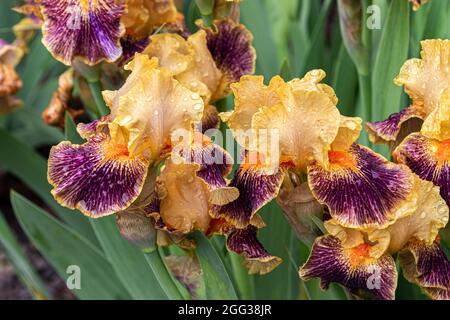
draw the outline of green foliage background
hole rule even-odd
[[[36,149],[56,144],[66,138],[75,142],[79,138],[70,119],[66,119],[66,132],[44,125],[40,114],[48,104],[57,85],[58,76],[65,70],[64,66],[54,60],[42,44],[39,33],[30,44],[30,51],[18,67],[24,85],[18,96],[24,101],[24,108],[0,118],[0,168],[13,174],[41,198],[46,207],[51,209],[52,215],[12,190],[11,202],[20,225],[32,242],[42,253],[64,280],[67,266],[73,264],[79,265],[83,271],[82,289],[73,291],[79,299],[161,299],[187,297],[187,292],[178,286],[175,296],[164,290],[164,269],[154,269],[151,260],[121,238],[115,226],[114,217],[94,221],[59,206],[52,198],[46,176],[46,157]],[[355,64],[342,39],[337,13],[336,0],[243,0],[241,6],[241,21],[252,31],[257,54],[257,74],[263,74],[266,80],[279,73],[285,78],[301,77],[306,71],[315,68],[325,69],[327,76],[325,81],[336,89],[341,113],[350,116],[361,116],[365,121],[380,120],[408,105],[408,99],[401,89],[391,82],[407,58],[419,56],[420,40],[430,38],[450,38],[450,0],[432,0],[417,12],[413,12],[407,0],[362,0],[365,8],[373,3],[380,8],[382,28],[378,30],[362,29],[367,58],[366,70]],[[261,240],[270,252],[283,258],[284,263],[267,276],[248,276],[241,258],[226,251],[222,238],[215,238],[210,241],[197,234],[199,246],[198,253],[203,269],[205,285],[203,298],[310,299],[348,299],[348,294],[338,285],[334,285],[326,292],[321,291],[316,280],[303,283],[298,276],[298,267],[303,264],[310,250],[296,238],[276,203],[272,202],[261,211],[268,226],[260,232]],[[6,221],[0,213],[0,242],[21,279],[35,298],[53,298],[22,251]],[[20,15],[10,10],[18,1],[2,0],[0,4],[0,39],[13,40],[11,27],[21,19]],[[399,276],[397,299],[425,299],[420,289],[406,282]],[[185,1],[185,14],[188,26],[193,27],[195,19],[202,17],[196,3],[209,1]],[[222,111],[232,107],[232,98],[221,104]],[[160,250],[159,254],[180,253],[174,248]],[[375,145],[375,150],[388,156],[387,149]],[[365,132],[359,142],[369,145]]]

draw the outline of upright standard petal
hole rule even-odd
[[[441,300],[450,300],[450,262],[445,254],[440,247],[438,241],[428,246],[426,243],[418,241],[412,241],[405,249],[400,252],[398,257],[405,277],[410,282],[418,284],[431,298]]]
[[[125,67],[132,72],[125,83],[118,91],[106,93],[106,100],[111,107],[111,116],[112,122],[109,127],[112,137],[117,141],[124,140],[132,156],[146,150],[151,153],[152,159],[157,159],[165,149],[172,148],[172,135],[179,130],[182,134],[191,132],[193,122],[201,122],[204,105],[199,95],[189,90],[175,80],[167,69],[159,68],[156,58],[152,59],[143,54],[136,54],[135,59]]]
[[[169,33],[153,35],[150,43],[143,53],[158,59],[162,67],[167,68],[178,81],[191,90],[197,93],[202,97],[206,105],[210,101],[212,94],[216,91],[223,73],[217,67],[207,47],[206,36],[206,32],[201,30],[185,39],[180,35]]]
[[[337,282],[348,288],[353,293],[360,296],[378,299],[393,300],[395,297],[395,290],[397,282],[397,272],[395,263],[391,256],[385,254],[378,259],[369,257],[370,245],[366,244],[362,244],[349,249],[343,249],[340,239],[329,235],[318,238],[313,246],[310,257],[300,270],[300,277],[306,280],[317,277],[321,279],[321,287],[326,290],[331,282]]]
[[[450,40],[438,40],[425,40],[421,42],[422,48],[421,55],[422,59],[411,59],[405,62],[399,74],[394,81],[397,85],[403,85],[406,93],[410,96],[415,106],[422,106],[428,115],[436,106],[444,89],[449,88],[450,78]]]
[[[65,140],[51,150],[48,163],[48,180],[53,187],[52,194],[61,205],[73,209],[78,209],[86,215],[95,218],[112,214],[125,209],[138,197],[143,187],[149,163],[149,159],[142,156],[130,157],[127,146],[115,143],[109,136],[101,133],[82,145],[73,145]]]
[[[410,206],[414,181],[411,171],[405,166],[392,163],[367,148],[354,143],[348,151],[329,151],[329,157],[330,161],[329,170],[317,163],[308,167],[308,179],[312,192],[319,201],[329,207],[331,216],[344,226],[355,228],[381,228],[393,223],[397,218],[411,213],[414,208]]]
[[[249,270],[249,274],[259,274],[263,275],[270,272],[282,262],[281,258],[271,255],[262,245],[257,238],[257,228],[251,225],[243,229],[234,229],[227,235],[227,245],[228,249],[243,256],[245,260],[245,264]]]
[[[223,76],[217,89],[213,94],[213,100],[221,99],[226,96],[231,92],[230,87],[230,83],[238,82],[243,75],[251,74],[255,71],[256,52],[252,44],[253,37],[249,30],[246,29],[244,25],[235,23],[232,19],[214,20],[212,28],[205,28],[199,23],[201,28],[207,32],[207,42],[208,48],[217,66],[222,72]]]
[[[43,33],[43,43],[56,59],[67,65],[71,65],[73,59],[79,57],[89,65],[93,65],[103,60],[110,62],[117,60],[122,55],[122,49],[120,43],[120,38],[124,32],[124,28],[120,21],[125,9],[124,0],[42,0],[40,4],[44,22],[42,27]]]

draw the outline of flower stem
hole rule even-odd
[[[153,252],[145,253],[144,255],[155,276],[158,280],[161,287],[166,294],[170,300],[183,300],[183,297],[176,286],[172,277],[163,261],[163,259],[160,254],[159,250],[154,250]]]

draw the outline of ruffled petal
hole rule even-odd
[[[326,94],[315,91],[292,91],[287,88],[283,95],[281,104],[271,107],[262,107],[260,111],[253,116],[252,124],[252,128],[256,130],[266,130],[269,134],[277,132],[279,136],[279,155],[282,162],[291,162],[298,168],[304,170],[309,163],[317,161],[325,166],[328,166],[328,152],[331,148],[331,145],[337,135],[340,124],[340,115],[338,110]],[[272,136],[268,141],[260,138],[257,143],[259,152],[263,154],[269,153],[265,149],[272,151],[271,144]],[[270,161],[277,161],[273,154],[269,154]]]
[[[444,89],[448,88],[450,81],[450,40],[439,40],[425,40],[421,42],[422,48],[421,55],[422,59],[410,59],[403,65],[399,74],[394,81],[399,86],[403,85],[406,93],[410,96],[415,106],[422,106],[428,115],[437,105],[441,94]]]
[[[79,57],[89,65],[93,65],[103,60],[113,62],[119,58],[122,53],[122,49],[120,45],[120,38],[124,30],[120,20],[125,10],[124,0],[115,0],[111,1],[101,0],[42,0],[40,3],[44,19],[43,30],[43,43],[53,55],[58,60],[67,65],[71,64],[74,58]]]
[[[244,229],[235,229],[231,232],[229,234],[227,238],[227,245],[228,249],[244,257],[246,266],[249,270],[249,274],[259,274],[263,275],[269,273],[281,263],[283,259],[272,255],[266,251],[266,250],[257,238],[257,228],[254,226],[249,226]]]
[[[173,78],[170,72],[163,68],[157,68],[157,59],[151,59],[143,54],[136,54],[135,59],[125,67],[132,72],[125,83],[118,91],[106,93],[106,100],[111,107],[111,116],[112,122],[109,126],[111,134],[115,141],[124,141],[132,155],[141,153],[149,150],[153,159],[158,158],[165,149],[172,146],[172,135],[177,131],[185,134],[191,132],[193,122],[200,122],[202,117],[204,105],[200,96],[186,88]]]
[[[344,249],[339,239],[333,236],[324,236],[317,239],[312,249],[311,254],[308,260],[300,270],[299,274],[305,280],[317,277],[321,279],[321,287],[326,290],[331,282],[336,282],[341,284],[359,296],[370,297],[375,299],[392,300],[395,298],[395,290],[397,282],[397,272],[395,263],[391,256],[385,254],[378,259],[369,258],[368,253],[370,245],[362,244],[350,249]]]
[[[150,35],[154,29],[162,26],[166,24],[175,23],[178,17],[178,13],[175,4],[173,0],[126,0],[127,7],[127,11],[122,18],[122,22],[124,23],[126,30],[126,34],[135,37],[142,37]]]
[[[227,183],[226,177],[230,174],[234,161],[230,154],[225,150],[219,146],[211,142],[209,138],[200,134],[193,142],[193,144],[176,146],[172,152],[172,158],[176,155],[182,157],[182,159],[188,163],[194,163],[200,165],[197,176],[203,179],[209,186],[211,190],[226,187]]]
[[[450,300],[450,262],[445,254],[442,250],[437,242],[430,245],[419,241],[412,241],[405,249],[400,252],[398,256],[405,278],[410,282],[418,284],[431,298],[441,300]]]
[[[236,200],[225,205],[215,210],[215,214],[216,218],[222,217],[230,223],[238,228],[245,228],[250,222],[252,218],[258,210],[277,196],[284,177],[284,170],[280,168],[276,173],[269,174],[262,168],[255,166],[242,165],[236,172],[229,186],[239,189],[239,196]]]
[[[448,205],[450,205],[450,144],[449,140],[441,141],[429,138],[419,133],[415,133],[408,136],[394,151],[394,156],[397,161],[406,165],[416,174],[423,179],[431,182],[440,187],[440,193]]]
[[[78,209],[86,215],[95,218],[112,214],[125,209],[138,197],[143,187],[149,163],[148,159],[144,157],[130,157],[126,146],[114,143],[107,135],[99,134],[82,145],[73,145],[65,140],[51,150],[48,163],[48,180],[53,187],[52,194],[61,205],[73,209]]]
[[[197,175],[200,165],[193,163],[177,163],[169,161],[157,179],[157,184],[156,188],[158,196],[160,200],[160,208],[159,213],[167,229],[173,232],[188,233],[194,230],[207,231],[211,220],[209,212],[211,207],[209,201],[209,188],[207,183]]]
[[[352,145],[359,138],[362,127],[362,119],[358,117],[349,117],[340,115],[340,120],[339,129],[336,137],[331,145],[331,149],[335,151],[345,151],[349,149]]]
[[[237,139],[240,137],[236,135],[236,131],[241,130],[247,130],[251,129],[253,115],[263,106],[274,106],[280,102],[276,89],[284,83],[283,79],[278,76],[273,77],[270,81],[268,86],[264,85],[264,76],[243,76],[240,81],[231,85],[231,88],[234,94],[235,99],[234,104],[235,104],[233,112],[223,113],[220,115],[223,121],[227,122],[228,126],[233,130]],[[246,143],[242,140],[237,140],[243,147]]]
[[[185,87],[199,94],[204,99],[205,103],[209,102],[212,95],[217,89],[219,85],[222,73],[217,67],[207,47],[206,36],[206,32],[201,30],[190,36],[186,40],[178,34],[160,34],[152,36],[150,45],[143,52],[151,57],[157,57],[162,67],[169,69],[173,76]]]
[[[422,107],[418,107],[412,104],[411,106],[397,113],[390,115],[386,120],[374,122],[366,122],[366,128],[369,135],[369,140],[374,143],[390,143],[396,141],[403,127],[409,127],[404,136],[414,132],[420,131],[420,128],[426,115]]]
[[[244,25],[236,23],[230,19],[218,20],[213,22],[213,28],[204,28],[200,22],[200,27],[207,32],[207,45],[217,66],[222,71],[223,76],[217,89],[213,94],[213,101],[227,96],[231,92],[230,88],[230,84],[234,82],[238,82],[243,75],[251,74],[255,71],[256,53],[252,45],[253,37],[249,30],[246,29]]]
[[[410,170],[405,166],[392,163],[365,147],[355,144],[347,152],[339,151],[333,151],[329,152],[330,166],[328,170],[316,163],[308,167],[308,179],[312,192],[319,201],[329,207],[331,216],[344,226],[355,228],[368,228],[372,227],[381,228],[393,223],[397,218],[411,213],[414,209],[411,192],[414,181]]]
[[[435,186],[430,182],[422,180],[418,176],[414,176],[414,189],[410,192],[416,195],[411,201],[411,205],[416,209],[410,214],[400,218],[386,228],[382,229],[375,229],[361,230],[343,227],[333,219],[325,221],[324,226],[330,234],[336,237],[342,242],[342,246],[347,249],[351,248],[366,242],[367,240],[372,244],[369,253],[370,257],[378,258],[385,253],[394,254],[404,248],[407,243],[414,239],[422,241],[428,245],[432,245],[438,235],[440,229],[444,228],[448,222],[449,218],[449,209],[439,194],[439,188]]]

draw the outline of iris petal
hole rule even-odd
[[[405,166],[392,163],[365,147],[355,144],[347,152],[335,151],[329,152],[330,166],[328,170],[316,163],[308,167],[308,179],[312,192],[319,201],[329,207],[331,216],[344,226],[356,228],[384,227],[392,223],[399,217],[410,213],[414,209],[409,204],[412,196],[411,191],[413,187],[413,178],[409,169]]]
[[[450,300],[450,263],[444,252],[442,250],[437,242],[436,242],[431,245],[418,241],[412,241],[404,250],[400,252],[398,257],[405,277],[408,281],[415,283],[422,287],[427,294],[434,299],[445,300]]]
[[[245,263],[249,270],[249,274],[259,274],[263,275],[270,272],[279,265],[282,261],[280,258],[269,254],[257,238],[257,228],[254,226],[249,226],[244,229],[235,229],[231,232],[229,234],[227,238],[227,245],[228,249],[242,255],[245,259]]]
[[[122,49],[119,40],[124,30],[120,20],[125,10],[124,0],[115,0],[111,1],[101,0],[42,0],[40,3],[44,19],[43,30],[43,43],[54,56],[58,60],[65,64],[70,65],[75,57],[80,57],[88,64],[93,65],[103,60],[110,62],[117,60],[122,55]]]
[[[238,82],[243,75],[251,74],[255,71],[256,52],[252,45],[253,37],[249,30],[246,29],[244,25],[236,23],[228,18],[224,20],[217,20],[213,22],[213,28],[205,28],[200,25],[206,32],[207,36],[207,42],[208,48],[217,66],[222,71],[223,76],[219,85],[213,95],[213,101],[227,96],[231,91],[229,87],[231,83]]]
[[[387,255],[383,255],[378,259],[374,259],[367,256],[368,246],[364,244],[350,249],[344,249],[339,239],[333,236],[324,236],[317,239],[312,249],[311,254],[308,260],[300,270],[299,274],[305,280],[317,277],[321,279],[321,288],[328,289],[330,282],[336,282],[341,284],[356,294],[377,299],[384,299],[391,300],[395,298],[395,291],[397,280],[397,272],[395,263],[391,256]]]
[[[419,131],[424,118],[425,118],[425,114],[422,108],[413,105],[397,113],[390,115],[386,120],[366,123],[366,128],[368,132],[370,141],[374,143],[388,143],[396,141],[403,126],[404,127],[411,126],[406,135],[415,131]]]
[[[52,148],[49,158],[48,167],[48,179],[53,188],[52,193],[57,201],[62,205],[72,209],[76,208],[86,215],[96,218],[112,214],[125,209],[138,197],[143,187],[149,163],[148,159],[141,157],[129,157],[125,146],[113,144],[106,134],[99,134],[82,145],[73,145],[66,141]]]
[[[450,202],[450,156],[449,147],[450,145],[448,140],[442,141],[431,139],[419,133],[415,133],[408,136],[401,145],[397,147],[394,153],[395,158],[400,162],[407,165],[411,170],[421,178],[428,181],[432,181],[436,185],[440,187],[440,193],[449,206]]]
[[[222,217],[238,228],[245,228],[250,222],[255,213],[268,202],[276,197],[279,191],[284,177],[284,169],[279,169],[275,174],[268,174],[262,169],[257,167],[242,165],[236,172],[229,186],[239,189],[239,196],[236,200],[217,209],[216,217]]]

